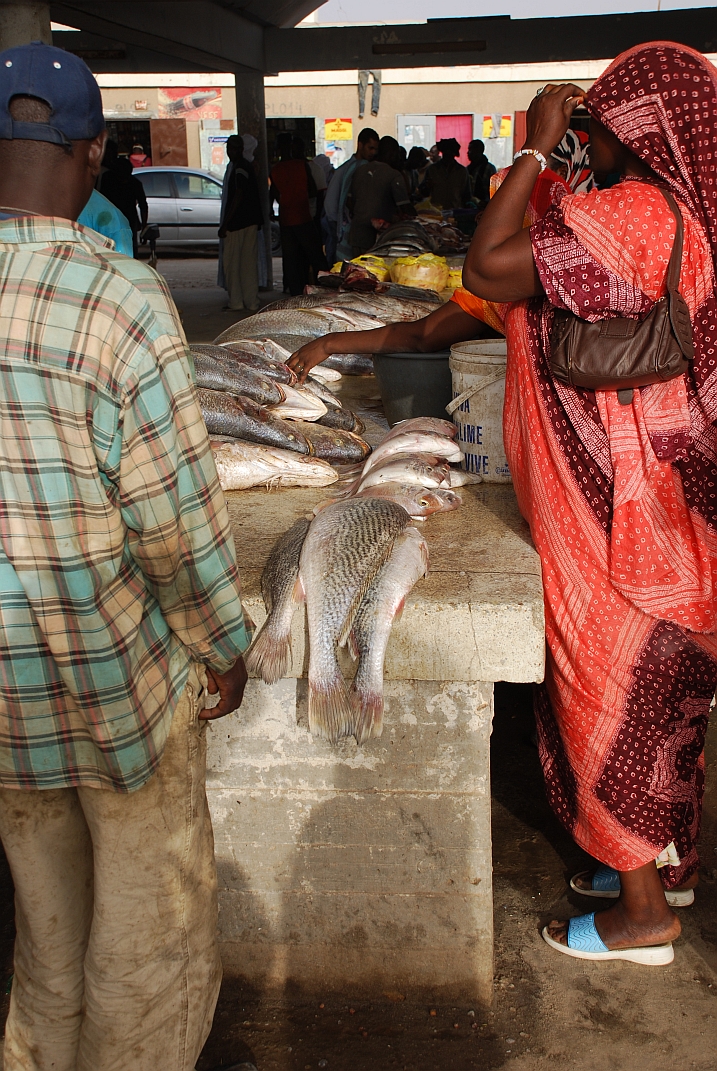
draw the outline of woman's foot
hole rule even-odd
[[[595,916],[595,923],[599,936],[610,950],[658,945],[673,941],[680,935],[681,925],[678,918],[666,903],[663,887],[655,864],[651,863],[632,871],[620,872],[621,891],[619,898],[613,907]],[[567,933],[568,923],[554,920],[547,928],[549,935],[558,942],[567,946]]]
[[[572,879],[572,883],[578,890],[588,893],[592,891],[592,884],[595,871],[583,871]],[[696,888],[699,882],[699,875],[696,870],[695,873],[684,883],[670,890],[672,892],[679,892],[692,890]]]

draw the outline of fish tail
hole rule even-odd
[[[249,672],[258,675],[266,684],[273,684],[285,676],[289,667],[291,656],[291,636],[290,629],[279,632],[271,628],[267,628],[268,620],[258,633],[245,659],[246,667]]]
[[[384,701],[382,691],[374,689],[358,689],[354,683],[350,693],[350,700],[353,717],[353,734],[356,738],[357,744],[362,745],[370,739],[381,736],[383,728],[383,715]]]
[[[319,736],[334,744],[343,737],[351,735],[352,712],[343,678],[338,674],[329,680],[323,679],[320,682],[309,680],[308,708],[309,716],[309,727],[312,735]]]

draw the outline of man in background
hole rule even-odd
[[[105,136],[100,90],[88,67],[72,54],[39,42],[0,53],[0,205],[0,272],[0,420],[5,433],[0,438],[0,833],[15,885],[16,931],[13,979],[3,1053],[4,1071],[192,1071],[209,1031],[221,979],[217,940],[216,870],[205,788],[205,721],[238,708],[247,678],[241,654],[249,642],[228,515],[194,388],[182,325],[165,284],[146,265],[113,252],[107,240],[75,223],[99,174]],[[206,711],[206,691],[220,693],[218,706]]]
[[[219,235],[222,242],[222,262],[225,284],[228,294],[228,308],[237,311],[246,310],[254,312],[259,308],[257,251],[258,243],[258,232],[263,222],[258,185],[253,167],[244,157],[244,142],[242,137],[234,135],[227,140],[226,149],[229,159],[228,174]]]
[[[325,199],[325,211],[329,227],[335,234],[335,241],[327,252],[329,263],[333,263],[333,259],[346,260],[351,259],[351,249],[349,241],[351,218],[347,206],[347,200],[351,190],[351,185],[356,168],[375,160],[379,147],[379,137],[376,131],[371,128],[365,128],[360,131],[357,141],[357,149],[354,155],[335,171]]]
[[[420,192],[429,198],[432,204],[443,209],[462,208],[470,199],[471,193],[467,168],[456,161],[462,147],[454,137],[439,140],[437,147],[441,155],[440,160],[428,167]]]
[[[309,281],[312,270],[315,279],[319,271],[328,269],[322,246],[320,230],[315,214],[320,206],[320,194],[314,174],[305,157],[304,141],[286,132],[279,135],[276,143],[280,158],[271,171],[271,197],[279,203],[279,219],[281,235],[284,290],[293,295],[301,294]]]
[[[377,156],[374,161],[356,169],[352,180],[350,197],[348,203],[352,218],[350,233],[351,256],[355,257],[364,254],[374,245],[377,233],[372,224],[372,219],[380,219],[390,223],[416,214],[411,202],[407,186],[400,168],[401,162],[400,148],[396,139],[387,136],[381,139]]]
[[[143,184],[133,174],[132,164],[128,158],[119,157],[116,162],[113,169],[105,173],[102,184],[102,194],[125,216],[132,232],[133,254],[136,259],[138,253],[138,234],[148,224],[148,206]]]
[[[490,199],[490,179],[496,172],[496,167],[486,158],[484,142],[478,138],[470,142],[467,151],[469,163],[467,168],[471,195],[474,200],[480,204],[487,204]]]

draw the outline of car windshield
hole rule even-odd
[[[220,184],[203,175],[181,172],[175,172],[174,177],[179,197],[190,198],[201,198],[220,199],[222,194],[222,188]]]

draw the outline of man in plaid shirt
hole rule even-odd
[[[4,1053],[4,1071],[191,1071],[208,1033],[220,983],[213,843],[204,787],[206,718],[223,716],[240,705],[247,676],[241,655],[251,639],[240,601],[239,581],[228,516],[196,398],[184,335],[166,286],[150,268],[114,252],[110,241],[74,222],[91,194],[106,138],[98,85],[83,62],[66,52],[36,43],[0,53],[0,834],[16,886],[17,924],[14,977]],[[218,705],[205,710],[206,691],[220,695]]]

